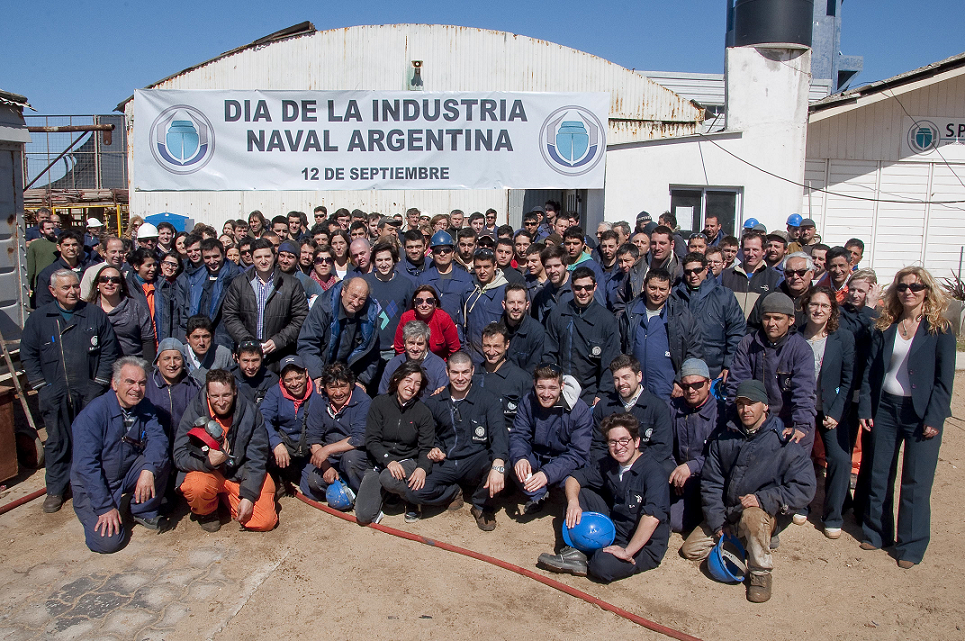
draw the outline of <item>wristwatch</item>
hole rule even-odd
[[[499,466],[492,466],[492,470],[502,474],[506,473],[505,472],[505,467],[501,465]]]

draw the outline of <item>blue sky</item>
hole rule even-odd
[[[494,0],[486,2],[308,2],[304,0],[282,0],[278,2],[149,2],[138,0],[99,2],[88,0],[33,2],[8,0],[0,26],[0,89],[25,95],[40,114],[77,114],[108,113],[138,88],[283,28],[307,20],[320,29],[383,23],[444,23],[507,31],[552,41],[600,56],[629,68],[712,73],[723,72],[725,0],[679,0],[672,2],[610,0],[543,2]],[[846,0],[843,11],[842,53],[864,56],[864,69],[855,83],[879,80],[965,51],[965,41],[953,26],[963,15],[961,0],[873,1]]]

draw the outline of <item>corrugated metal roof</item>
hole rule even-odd
[[[28,102],[26,97],[15,93],[5,91],[0,88],[0,104],[22,108],[26,107],[35,111],[33,107]]]
[[[424,89],[428,91],[508,91],[609,92],[611,97],[609,142],[615,143],[694,133],[704,110],[654,81],[597,56],[553,43],[506,32],[447,25],[400,24],[358,26],[326,31],[300,32],[260,45],[250,44],[153,84],[149,88],[182,89],[405,90],[412,60],[423,60]],[[126,101],[118,108],[130,108]]]
[[[850,102],[856,102],[859,98],[930,77],[948,71],[957,69],[965,74],[965,51],[940,61],[885,79],[830,96],[810,106],[810,112],[818,112],[842,104]]]
[[[708,74],[656,71],[639,71],[638,73],[650,78],[685,98],[692,100],[705,107],[723,106],[725,102],[725,89],[724,74]],[[814,103],[827,97],[831,88],[831,80],[817,79],[811,82],[809,93],[809,102]]]

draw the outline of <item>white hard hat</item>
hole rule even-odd
[[[97,227],[101,227],[105,225],[97,218],[92,217],[86,220],[86,226],[90,228]]]
[[[152,238],[156,238],[160,235],[156,226],[150,223],[143,223],[137,230],[137,239]]]

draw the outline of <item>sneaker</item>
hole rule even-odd
[[[488,510],[483,510],[477,507],[473,506],[470,511],[479,529],[483,531],[491,531],[495,529],[496,525],[496,521],[494,513]]]
[[[825,527],[823,532],[826,537],[830,539],[836,539],[840,538],[842,532],[842,528],[838,527]]]
[[[808,515],[804,514],[797,513],[792,516],[792,521],[795,525],[799,525],[799,526],[803,525],[807,523],[807,516]]]
[[[530,499],[524,506],[523,511],[525,515],[531,515],[539,513],[543,508],[545,504],[546,494],[538,498]]]
[[[195,520],[197,521],[202,529],[207,532],[212,533],[218,532],[221,528],[221,521],[217,510],[215,510],[211,513],[206,515],[194,515]]]
[[[372,523],[377,524],[378,524],[383,520],[384,516],[384,513],[381,509],[378,514],[376,516]]]
[[[574,548],[568,546],[563,548],[559,554],[555,554],[543,553],[538,557],[537,566],[550,571],[560,573],[568,573],[578,576],[586,576],[588,564],[586,555]]]
[[[162,516],[157,515],[149,519],[135,515],[132,515],[133,521],[146,529],[157,532],[161,531]]]
[[[858,477],[857,474],[852,473],[850,476],[850,480],[849,487],[852,491],[856,489]]]
[[[47,494],[42,506],[43,512],[46,513],[53,513],[57,512],[61,509],[64,502],[64,498],[63,495]]]
[[[454,500],[448,505],[447,510],[453,512],[458,511],[462,509],[465,503],[462,493],[460,492]]]
[[[416,505],[407,504],[405,508],[404,519],[405,523],[414,523],[421,519],[420,506]]]
[[[749,580],[747,592],[747,600],[754,603],[762,603],[767,601],[771,598],[772,578],[770,572],[751,572],[749,575]]]

